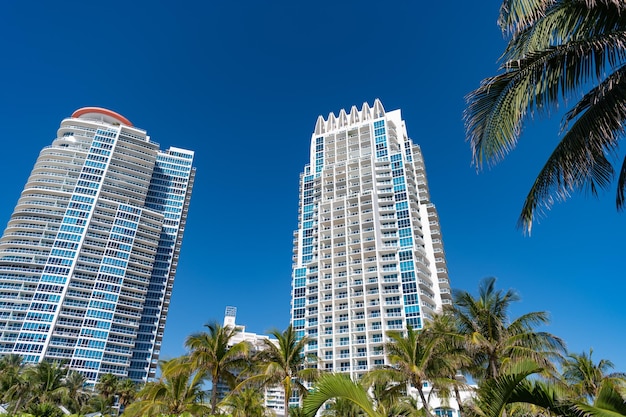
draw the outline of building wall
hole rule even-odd
[[[400,110],[386,112],[378,99],[371,108],[366,102],[360,110],[353,106],[349,113],[342,109],[337,116],[319,117],[311,140],[310,161],[300,178],[299,226],[294,236],[291,321],[299,336],[310,338],[306,352],[317,354],[323,370],[349,373],[358,378],[370,368],[387,363],[384,354],[385,332],[392,330],[403,330],[409,325],[417,329],[445,304],[451,303],[450,289],[437,214],[430,200],[420,148],[410,140]]]
[[[0,242],[0,354],[16,353],[24,356],[26,362],[38,362],[44,359],[67,361],[72,368],[81,371],[92,383],[104,372],[143,381],[154,374],[164,325],[193,182],[193,152],[173,148],[163,153],[147,134],[122,116],[105,109],[85,108],[64,119],[52,144],[41,151]],[[130,372],[132,357],[134,372]]]

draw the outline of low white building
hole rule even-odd
[[[228,306],[226,308],[223,326],[226,327],[237,328],[240,330],[230,340],[230,346],[234,345],[240,342],[246,342],[250,344],[254,352],[258,352],[266,347],[266,340],[277,345],[277,341],[266,335],[261,335],[245,331],[245,326],[236,323],[236,315],[237,307]],[[278,386],[264,387],[264,404],[267,409],[272,410],[277,417],[285,415],[284,408],[284,390]],[[217,387],[225,395],[228,389],[224,387]]]

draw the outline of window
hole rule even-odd
[[[435,411],[436,416],[439,417],[455,417],[455,412],[453,409],[447,408],[436,408]]]

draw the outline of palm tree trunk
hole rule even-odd
[[[499,373],[498,364],[498,359],[496,355],[495,357],[495,353],[490,355],[489,362],[489,367],[488,369],[490,372],[492,380],[497,378]],[[502,411],[501,417],[507,417],[507,415],[506,408],[503,408]]]
[[[217,406],[217,397],[218,393],[217,390],[217,386],[219,381],[219,377],[213,376],[212,380],[211,401],[211,414],[214,415],[216,414]]]
[[[454,387],[455,399],[456,397],[457,404],[459,408],[459,417],[463,417],[464,415],[464,407],[462,404],[462,402],[459,389],[457,385],[455,383]]]
[[[22,399],[20,395],[17,400],[14,408],[13,415],[17,415],[18,409],[19,411],[20,404]]]
[[[499,370],[497,364],[497,356],[496,358],[494,354],[492,354],[489,359],[489,363],[488,370],[491,378],[494,379],[498,377]]]
[[[285,392],[284,391],[285,396],[284,403],[284,417],[288,417],[289,415],[289,402],[291,394],[291,390],[289,385],[287,384],[289,383],[285,383],[283,387]]]
[[[427,416],[428,417],[434,417],[430,410],[430,408],[427,400],[425,397],[422,387],[424,385],[421,385],[415,384],[416,387],[422,403],[423,408]]]

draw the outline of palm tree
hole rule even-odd
[[[3,393],[2,400],[8,402],[10,407],[7,409],[13,411],[9,414],[15,415],[23,408],[24,404],[28,404],[33,396],[33,391],[32,391],[28,380],[25,374],[22,372],[11,378],[11,385]]]
[[[463,336],[466,349],[473,361],[470,371],[472,376],[478,380],[495,379],[517,362],[524,360],[532,360],[547,372],[554,371],[552,360],[560,358],[560,354],[565,352],[564,341],[550,333],[534,331],[536,326],[548,323],[547,312],[530,312],[510,321],[509,308],[512,302],[519,300],[519,296],[512,290],[504,291],[495,289],[496,278],[491,277],[483,280],[480,285],[478,299],[465,291],[454,291],[454,304],[451,311],[457,321],[457,331]]]
[[[416,330],[409,326],[405,332],[395,331],[388,332],[387,335],[390,340],[385,346],[391,366],[385,368],[371,371],[373,375],[387,373],[396,381],[409,384],[417,391],[427,417],[433,417],[423,388],[427,381],[436,381],[440,384],[454,383],[454,379],[449,380],[450,375],[454,376],[456,363],[447,361],[446,355],[440,348],[444,346],[441,342],[441,338],[436,332]]]
[[[103,416],[113,416],[113,410],[112,405],[108,399],[106,399],[101,395],[95,395],[90,399],[88,408],[90,412],[99,413]]]
[[[117,389],[119,381],[119,377],[110,373],[101,375],[98,381],[95,386],[96,389],[106,402],[107,401],[110,405],[114,405],[115,396]]]
[[[601,385],[604,381],[609,380],[616,384],[626,384],[626,373],[608,373],[614,366],[611,361],[603,359],[595,364],[592,359],[593,349],[590,349],[588,355],[585,351],[581,354],[569,354],[562,364],[562,376],[566,383],[573,388],[576,393],[581,400],[593,401],[598,395]]]
[[[62,399],[67,397],[68,393],[68,389],[65,384],[65,380],[68,370],[61,365],[62,364],[44,361],[33,366],[27,367],[24,372],[25,378],[28,382],[29,389],[32,394],[28,405],[35,404],[48,404],[56,406],[60,403]]]
[[[4,393],[11,387],[16,379],[24,369],[23,358],[16,354],[9,354],[0,358],[0,392]]]
[[[219,404],[224,408],[228,410],[233,417],[264,417],[270,414],[265,408],[263,394],[257,389],[248,387],[236,392],[232,392]]]
[[[61,409],[57,406],[48,402],[42,403],[33,403],[29,404],[25,411],[23,415],[27,416],[46,417],[64,417],[65,415]]]
[[[65,379],[64,384],[67,389],[66,397],[64,399],[65,405],[74,413],[78,414],[89,402],[92,396],[90,392],[85,389],[87,381],[86,377],[80,373],[75,371],[69,371]]]
[[[517,362],[510,368],[496,377],[482,382],[479,387],[476,396],[469,405],[470,414],[477,417],[502,417],[508,415],[564,416],[575,417],[575,414],[570,412],[570,406],[564,403],[558,386],[553,384],[529,379],[529,377],[534,376],[544,371],[532,361]],[[533,409],[533,413],[525,413],[521,410],[529,410]],[[521,412],[511,412],[514,407]]]
[[[249,350],[249,345],[243,341],[231,346],[231,340],[241,329],[228,326],[224,327],[215,322],[204,325],[209,329],[209,332],[202,332],[190,335],[185,342],[186,347],[190,350],[188,357],[190,366],[199,372],[207,374],[212,384],[211,397],[211,414],[215,414],[217,410],[218,398],[218,387],[221,382],[226,382],[231,388],[235,386],[237,372],[242,371],[247,364],[247,357]]]
[[[372,370],[358,381],[367,391],[371,395],[373,403],[377,412],[383,415],[394,416],[399,415],[406,416],[411,415],[411,411],[416,411],[420,408],[417,403],[411,405],[407,399],[411,397],[407,395],[407,384],[401,373],[389,372],[380,372],[377,370]],[[346,399],[339,398],[334,401],[346,402]],[[423,417],[424,412],[420,412],[418,416]],[[353,403],[350,403],[353,408],[357,406]],[[397,382],[399,378],[401,382]]]
[[[445,366],[439,368],[440,377],[430,381],[432,388],[430,395],[436,392],[439,398],[451,398],[453,393],[459,408],[460,417],[464,415],[464,408],[463,401],[461,397],[461,389],[466,390],[471,388],[466,382],[466,376],[470,374],[470,370],[472,361],[465,347],[464,338],[457,330],[455,319],[453,315],[446,312],[444,313],[436,314],[426,323],[423,331],[429,333],[431,338],[436,338],[437,342],[437,354],[438,361]]]
[[[273,330],[270,334],[275,337],[275,341],[269,340],[264,340],[264,348],[254,356],[259,368],[258,373],[252,376],[242,383],[243,385],[256,384],[264,386],[271,385],[281,385],[285,393],[284,405],[285,415],[289,410],[289,401],[294,391],[301,397],[306,395],[308,391],[303,382],[314,380],[319,373],[317,368],[306,368],[317,360],[314,355],[304,355],[304,349],[309,340],[305,337],[298,339],[296,332],[290,324],[285,331]]]
[[[179,415],[187,412],[196,415],[213,414],[208,406],[204,404],[205,393],[202,388],[204,377],[203,372],[193,370],[188,366],[180,365],[188,358],[179,358],[160,362],[161,376],[157,382],[148,382],[137,395],[139,399],[125,408],[124,416],[133,417],[153,417],[163,415]]]
[[[289,409],[288,417],[304,417],[304,413],[301,407],[299,406],[294,406]]]
[[[564,117],[561,124],[562,138],[537,177],[525,201],[518,224],[530,231],[533,219],[540,208],[549,209],[554,200],[565,200],[573,190],[589,189],[593,194],[609,185],[615,173],[613,161],[626,125],[626,20],[626,3],[620,0],[503,0],[499,22],[504,33],[509,35],[509,43],[502,57],[501,73],[482,82],[480,87],[467,96],[468,106],[464,115],[468,140],[473,151],[474,162],[479,170],[485,162],[497,162],[514,148],[520,136],[524,122],[536,114],[545,115],[571,98],[574,104]],[[626,186],[626,158],[619,169],[616,201],[618,209],[625,208]]]
[[[125,407],[132,402],[135,398],[138,390],[136,383],[130,379],[126,378],[127,379],[120,380],[117,386],[116,390],[116,394],[118,397],[118,413],[124,411]]]
[[[612,379],[604,379],[598,388],[596,397],[591,405],[585,400],[573,400],[568,397],[569,391],[567,387],[548,381],[542,381],[535,378],[529,378],[543,372],[533,362],[519,362],[506,372],[496,378],[485,381],[479,388],[476,397],[471,405],[473,415],[477,417],[501,417],[507,415],[507,410],[511,411],[511,415],[529,416],[578,417],[626,417],[626,398]]]
[[[598,390],[593,405],[589,405],[585,402],[578,402],[573,405],[573,409],[577,412],[578,415],[583,415],[593,417],[604,417],[611,416],[613,417],[626,416],[626,396],[620,392],[618,388],[612,380],[604,380]]]

